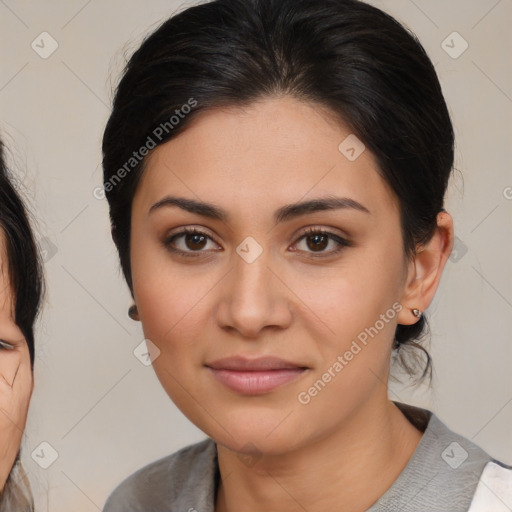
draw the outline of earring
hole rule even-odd
[[[131,306],[130,307],[128,310],[128,316],[133,320],[138,320],[138,310],[136,305],[135,304]]]
[[[417,317],[418,318],[420,318],[422,314],[422,312],[417,309],[412,309],[412,311],[413,315]]]

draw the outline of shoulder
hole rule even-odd
[[[486,464],[480,478],[468,512],[484,512],[492,510],[494,512],[509,512],[512,508],[512,466],[508,466],[497,461],[493,460]]]
[[[405,510],[468,511],[485,470],[491,461],[502,467],[504,466],[470,440],[448,428],[435,414],[427,410],[400,404],[399,407],[409,420],[424,432],[419,444],[402,472],[388,490],[370,510],[374,512],[386,510],[395,510],[401,507]],[[487,509],[475,509],[470,512],[479,512]]]
[[[450,510],[455,510],[455,503],[471,512],[492,512],[510,511],[512,496],[512,468],[494,458],[472,441],[448,428],[436,415],[432,414],[429,424],[428,432],[429,448],[436,456],[433,464],[437,473],[433,481],[437,497],[431,499],[452,500],[453,506]]]
[[[412,462],[419,462],[423,466],[428,465],[436,468],[436,472],[450,478],[462,478],[462,473],[471,473],[480,475],[485,465],[493,458],[472,441],[452,430],[435,414],[428,410],[402,404],[397,404],[411,422],[425,432],[412,458]]]
[[[119,484],[110,495],[102,512],[141,512],[149,510],[158,510],[162,512],[173,510],[185,510],[191,509],[206,510],[206,504],[213,499],[216,462],[216,445],[212,439],[208,438],[203,441],[183,448],[172,454],[147,465],[134,473]]]

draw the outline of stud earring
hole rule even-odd
[[[128,316],[133,320],[138,320],[138,310],[136,305],[135,304],[131,306],[130,307],[128,310]]]
[[[413,315],[417,317],[418,318],[420,318],[422,314],[422,312],[417,309],[412,309],[412,311]]]

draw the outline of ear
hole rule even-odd
[[[429,242],[417,248],[417,252],[414,258],[410,261],[400,303],[404,307],[399,313],[397,318],[398,324],[409,325],[416,323],[418,319],[412,312],[413,308],[424,312],[431,302],[437,289],[444,267],[453,247],[453,220],[449,213],[443,210],[437,214],[437,229]]]

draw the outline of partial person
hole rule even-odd
[[[29,512],[35,509],[28,479],[20,461],[20,448],[27,418],[29,404],[33,388],[34,342],[34,324],[38,315],[43,294],[43,266],[30,223],[28,212],[5,165],[3,145],[0,140],[0,512]]]

